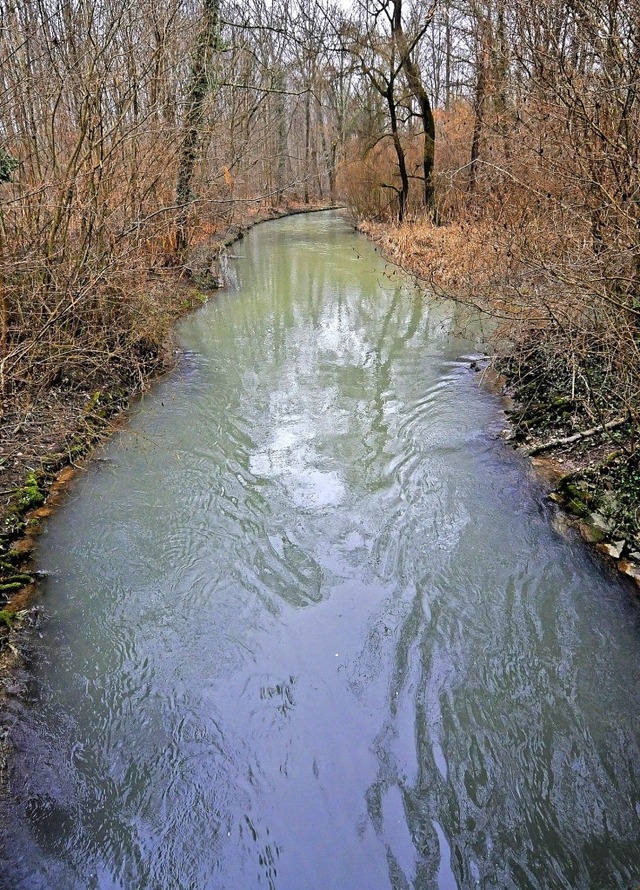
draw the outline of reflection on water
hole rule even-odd
[[[372,249],[333,214],[283,220],[252,232],[236,265],[237,287],[189,318],[180,329],[187,357],[180,372],[160,386],[77,486],[43,537],[38,562],[51,573],[43,599],[48,614],[34,652],[31,702],[14,701],[3,719],[11,749],[3,809],[3,888],[276,888],[280,890],[410,888],[621,888],[640,882],[639,612],[626,586],[603,571],[578,543],[556,536],[522,462],[493,438],[501,417],[494,398],[478,389],[461,356],[476,348],[460,307],[427,303],[383,266]]]

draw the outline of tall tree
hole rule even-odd
[[[391,22],[392,34],[398,46],[401,66],[406,76],[409,87],[418,105],[423,131],[423,186],[424,204],[429,212],[435,213],[435,192],[433,178],[435,158],[435,123],[430,100],[422,79],[419,68],[414,56],[416,47],[432,23],[436,9],[435,1],[422,15],[422,19],[412,38],[408,38],[403,27],[402,12],[402,0],[393,0],[393,12]]]
[[[187,93],[176,189],[176,201],[178,205],[177,246],[179,250],[184,249],[187,243],[187,209],[193,199],[192,184],[194,169],[198,159],[198,150],[205,113],[207,98],[213,84],[212,60],[218,45],[220,33],[220,0],[204,0],[202,27],[198,36]]]
[[[345,32],[348,38],[346,45],[347,52],[356,60],[360,74],[383,100],[388,120],[388,130],[379,135],[377,142],[389,137],[392,141],[397,163],[397,174],[400,180],[400,186],[393,183],[382,183],[383,187],[394,190],[398,200],[398,218],[401,223],[405,217],[409,193],[409,177],[405,149],[401,132],[401,75],[403,68],[402,54],[393,34],[393,0],[385,0],[373,9],[363,5],[359,22],[352,22]]]

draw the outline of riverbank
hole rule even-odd
[[[0,466],[2,473],[0,500],[0,653],[10,640],[12,630],[26,618],[36,592],[37,578],[32,570],[31,556],[42,521],[48,517],[62,497],[67,484],[84,464],[95,446],[109,437],[122,421],[131,402],[142,395],[151,383],[175,367],[177,356],[172,336],[175,323],[181,316],[206,302],[224,283],[224,258],[226,248],[243,237],[256,224],[286,216],[332,209],[328,207],[292,204],[282,208],[266,208],[244,216],[234,224],[195,244],[180,265],[154,265],[143,283],[149,312],[153,319],[153,334],[149,333],[129,365],[125,361],[97,363],[98,372],[76,367],[66,376],[62,374],[48,386],[34,378],[13,404],[6,405],[0,426]]]
[[[504,438],[531,458],[537,469],[553,482],[550,498],[565,512],[582,537],[640,586],[640,449],[638,445],[638,395],[625,379],[620,387],[599,354],[589,355],[587,343],[581,361],[575,353],[564,354],[554,341],[554,315],[567,320],[550,295],[546,300],[550,318],[533,317],[532,306],[514,298],[525,275],[515,256],[515,251],[489,221],[475,221],[436,227],[425,221],[397,225],[362,222],[358,228],[378,245],[384,256],[438,295],[460,300],[495,319],[493,367],[504,381],[502,389],[515,406],[508,411],[510,426]]]

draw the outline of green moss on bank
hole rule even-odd
[[[109,426],[109,420],[127,406],[127,396],[122,388],[118,387],[111,392],[95,391],[77,420],[75,430],[70,437],[65,450],[50,454],[43,458],[38,469],[29,468],[21,484],[14,489],[5,508],[0,531],[0,606],[10,600],[12,596],[34,581],[28,569],[30,547],[14,547],[15,542],[20,540],[23,536],[36,534],[40,525],[40,518],[31,514],[45,503],[50,487],[64,467],[85,457],[104,436]]]
[[[17,613],[14,611],[6,609],[2,609],[0,612],[0,625],[10,629],[12,628],[16,618]]]

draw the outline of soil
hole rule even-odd
[[[554,483],[549,496],[567,515],[584,540],[595,547],[611,563],[640,586],[640,483],[639,454],[634,442],[629,424],[612,433],[602,429],[580,441],[545,449],[544,455],[536,455],[531,458],[535,467]],[[545,443],[530,436],[524,445],[525,449]],[[554,432],[553,428],[546,428],[545,433]]]

